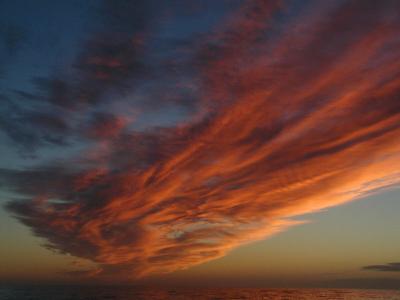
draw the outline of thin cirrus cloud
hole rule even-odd
[[[311,2],[295,14],[291,8],[295,1],[243,1],[232,9],[204,34],[193,34],[187,41],[174,44],[186,56],[178,60],[168,55],[149,65],[144,53],[137,49],[151,44],[156,29],[140,24],[139,31],[124,31],[114,39],[102,39],[98,50],[96,42],[85,45],[79,60],[79,81],[62,80],[63,84],[44,88],[52,96],[42,100],[81,117],[64,126],[52,119],[41,119],[40,127],[47,122],[70,135],[90,142],[90,147],[76,157],[27,169],[0,171],[0,183],[19,193],[23,199],[10,201],[7,208],[37,235],[46,239],[48,248],[97,262],[99,267],[85,275],[107,278],[133,278],[183,269],[223,256],[235,247],[270,236],[299,223],[293,217],[350,201],[399,183],[400,151],[400,79],[399,2],[392,1],[349,1]],[[155,109],[161,112],[169,106],[187,106],[179,88],[187,88],[195,102],[184,120],[177,121],[173,126],[160,126],[138,131],[126,111],[97,112],[93,108],[112,106],[120,97],[124,108],[130,108],[139,115]],[[131,100],[134,94],[145,89],[148,84],[160,97],[149,104]],[[165,86],[159,82],[160,77],[172,80],[173,86],[167,88],[168,95],[162,97]],[[80,96],[71,104],[62,98],[69,93]],[[107,29],[123,26],[125,21],[116,24],[113,18]],[[127,85],[122,94],[116,92],[116,87]],[[182,75],[188,75],[189,81],[182,80]],[[199,9],[196,14],[207,13]]]

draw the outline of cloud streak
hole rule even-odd
[[[373,265],[365,266],[361,269],[366,270],[374,271],[391,272],[400,272],[400,263],[396,262],[398,263],[390,263],[382,265]]]
[[[397,1],[339,1],[317,7],[315,2],[293,17],[287,2],[255,0],[242,3],[207,34],[193,37],[188,57],[176,65],[183,70],[192,70],[197,81],[186,82],[198,100],[196,111],[172,126],[140,130],[129,125],[125,115],[117,110],[110,115],[89,110],[99,98],[106,103],[113,103],[105,87],[123,83],[137,65],[130,46],[114,52],[114,45],[127,45],[128,41],[114,40],[101,51],[84,48],[89,53],[99,53],[94,56],[84,54],[84,75],[78,85],[81,91],[94,90],[88,109],[78,113],[87,116],[83,132],[70,132],[89,140],[93,145],[74,159],[21,170],[0,170],[0,183],[24,196],[24,200],[12,201],[7,205],[10,211],[37,235],[46,239],[48,248],[97,262],[100,268],[89,275],[106,278],[132,278],[184,269],[222,256],[240,245],[268,237],[299,223],[292,217],[351,201],[367,194],[399,183],[400,151],[400,79],[399,5]],[[64,130],[70,128],[50,118],[41,118],[39,125]],[[63,93],[54,94],[54,103],[66,104]],[[155,84],[154,88],[161,95],[164,87]],[[179,76],[173,86],[183,86]],[[123,107],[136,106],[134,102],[125,102]],[[164,110],[163,102],[151,100]],[[178,90],[173,96],[183,97]]]

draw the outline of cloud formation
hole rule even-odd
[[[400,263],[398,262],[396,263],[389,263],[382,265],[371,265],[365,266],[361,269],[366,270],[378,271],[387,272],[400,272]]]
[[[299,223],[292,217],[351,201],[376,191],[399,184],[400,151],[400,42],[398,38],[400,23],[399,1],[347,1],[311,2],[294,14],[292,7],[294,1],[243,1],[219,19],[219,23],[202,34],[194,34],[183,44],[184,57],[165,56],[150,63],[141,49],[150,47],[154,33],[140,22],[137,32],[117,29],[121,36],[96,39],[85,46],[78,60],[78,80],[36,81],[48,95],[41,100],[68,113],[56,115],[59,119],[28,117],[35,126],[84,140],[89,146],[76,157],[20,170],[0,170],[0,184],[11,188],[24,198],[8,203],[9,210],[38,236],[45,238],[49,248],[97,262],[100,267],[88,275],[108,278],[137,277],[175,271],[218,258],[240,245],[268,237]],[[153,111],[168,114],[168,109],[185,107],[188,98],[194,101],[184,120],[173,117],[168,126],[134,127],[139,117]],[[144,104],[138,99],[154,90],[160,97]],[[113,20],[106,28],[125,27],[125,21],[115,24]],[[113,14],[126,13],[116,6]],[[168,87],[158,81],[165,77]]]

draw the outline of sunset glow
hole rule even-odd
[[[1,164],[0,177],[5,211],[26,226],[45,243],[45,248],[74,258],[77,264],[65,272],[86,280],[135,281],[188,269],[224,257],[239,247],[279,235],[309,221],[298,217],[396,189],[400,182],[400,1],[302,1],[248,0],[244,1],[193,1],[165,4],[161,1],[105,1],[98,10],[97,24],[77,41],[67,58],[59,58],[46,75],[19,70],[20,76],[31,76],[29,85],[11,79],[3,88],[0,126],[8,153],[13,153],[15,162]],[[385,260],[358,267],[365,272],[394,271],[398,263]]]

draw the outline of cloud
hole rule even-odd
[[[89,123],[89,127],[85,131],[90,137],[95,138],[110,138],[116,135],[125,127],[126,123],[124,119],[114,115],[105,113],[95,113],[93,117],[91,122]]]
[[[65,62],[65,70],[55,71],[46,76],[32,75],[31,82],[33,88],[29,89],[20,88],[7,91],[7,103],[1,109],[0,128],[19,149],[24,154],[39,151],[43,147],[68,144],[69,140],[98,139],[100,132],[95,133],[94,126],[99,126],[98,117],[106,114],[115,116],[115,120],[132,122],[132,112],[150,113],[168,107],[177,107],[184,108],[188,114],[193,112],[199,99],[198,91],[189,78],[194,76],[188,74],[188,63],[175,63],[172,57],[161,58],[164,44],[176,48],[173,39],[152,38],[153,32],[161,26],[169,4],[160,5],[157,1],[131,1],[119,0],[111,2],[103,1],[99,3],[97,30],[93,31],[79,47],[78,53],[71,62]],[[49,126],[43,126],[46,121]],[[153,42],[157,45],[151,47]]]
[[[382,265],[371,265],[365,266],[361,269],[366,270],[376,271],[389,272],[400,272],[400,263],[396,262],[398,263],[390,263]]]
[[[107,279],[132,278],[175,271],[221,257],[238,246],[270,236],[297,224],[292,217],[348,202],[383,188],[399,184],[400,148],[400,85],[398,74],[400,58],[398,1],[354,1],[312,6],[297,14],[285,11],[280,1],[247,1],[230,14],[208,35],[194,35],[191,52],[182,62],[184,70],[193,70],[195,99],[194,112],[184,120],[173,120],[169,126],[152,126],[140,129],[125,121],[132,110],[148,116],[142,106],[138,111],[134,100],[118,102],[122,95],[109,91],[138,75],[137,90],[156,90],[152,95],[162,95],[164,85],[138,71],[136,44],[119,37],[97,40],[83,52],[78,61],[82,73],[77,82],[52,81],[39,83],[49,86],[53,96],[45,99],[54,106],[72,105],[64,118],[84,125],[70,132],[91,144],[76,157],[25,169],[0,171],[0,184],[21,194],[22,199],[9,202],[8,209],[37,235],[46,239],[48,248],[96,262],[99,268],[90,272],[93,276]],[[170,117],[161,97],[152,101],[149,107]],[[64,128],[50,118],[41,120],[39,126]],[[127,98],[146,95],[127,89]],[[181,98],[180,91],[173,93],[176,80],[167,90]],[[80,107],[81,95],[86,95],[84,108]],[[62,98],[70,93],[80,97]],[[115,103],[121,104],[123,109],[114,108]]]
[[[33,75],[31,81],[34,88],[29,90],[20,89],[8,90],[6,104],[0,108],[1,115],[0,122],[2,130],[24,155],[33,153],[42,147],[67,144],[70,137],[79,138],[80,133],[87,138],[92,134],[81,132],[82,119],[93,120],[100,113],[95,110],[102,103],[107,103],[109,98],[104,95],[112,92],[116,96],[134,85],[135,79],[147,76],[148,69],[143,54],[142,36],[150,25],[154,24],[149,7],[139,1],[127,1],[119,0],[111,3],[104,1],[100,10],[99,18],[104,25],[96,31],[82,44],[79,52],[69,67],[71,72],[58,71],[48,76],[41,76]],[[18,28],[10,25],[4,27],[4,32],[0,31],[0,40],[4,39],[9,49],[17,47],[24,36],[20,34]],[[88,130],[93,129],[88,125],[84,124]],[[68,118],[68,124],[63,120]]]
[[[3,100],[3,105],[0,111],[1,112],[0,123],[2,131],[18,146],[18,150],[24,153],[28,153],[32,154],[34,150],[43,145],[64,146],[68,143],[69,128],[69,124],[65,121],[63,116],[61,116],[54,111],[47,109],[40,108],[37,109],[29,107],[29,108],[24,107],[18,103],[11,101],[9,97],[5,97]]]

